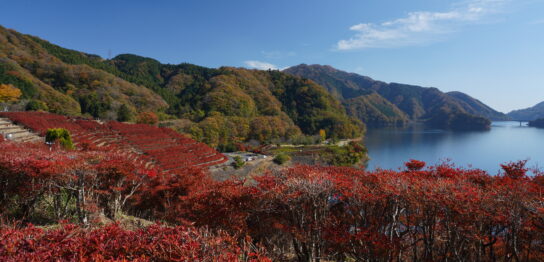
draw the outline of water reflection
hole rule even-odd
[[[388,169],[396,169],[402,167],[404,162],[414,158],[431,164],[439,163],[443,161],[450,160],[457,165],[484,169],[492,174],[496,174],[500,169],[499,164],[511,161],[529,159],[529,167],[533,167],[539,164],[544,164],[544,151],[542,147],[544,143],[544,129],[540,129],[529,127],[524,123],[520,126],[520,122],[510,121],[503,121],[499,122],[493,122],[491,130],[486,131],[455,132],[428,128],[423,125],[419,124],[403,128],[389,128],[369,129],[366,138],[366,142],[371,160],[369,164],[370,170],[378,167]]]

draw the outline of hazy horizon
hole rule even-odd
[[[338,69],[371,77],[376,80],[434,87],[444,91],[461,91],[504,113],[533,106],[544,100],[544,75],[542,71],[544,64],[544,47],[540,44],[544,39],[544,1],[526,0],[471,0],[445,1],[415,0],[408,3],[389,0],[381,1],[375,0],[364,2],[349,0],[342,3],[320,0],[310,5],[302,1],[255,2],[246,0],[225,2],[219,1],[205,2],[201,1],[167,2],[159,4],[141,1],[94,1],[90,3],[63,1],[0,1],[9,10],[0,19],[2,26],[42,38],[60,46],[109,58],[122,53],[131,53],[156,59],[164,63],[176,64],[186,62],[208,67],[231,66],[264,69],[268,68],[281,69],[303,63],[330,65]]]

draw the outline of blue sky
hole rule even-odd
[[[288,0],[263,1],[255,0],[223,0],[101,1],[56,1],[0,0],[3,11],[0,20],[1,25],[25,33],[35,35],[65,47],[96,54],[106,58],[111,54],[130,53],[151,57],[165,63],[187,62],[210,67],[229,66],[265,68],[283,68],[301,63],[314,64],[328,64],[340,69],[369,76],[378,80],[436,87],[444,91],[458,90],[470,94],[502,112],[531,106],[544,100],[544,0]]]

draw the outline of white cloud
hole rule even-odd
[[[244,63],[247,67],[252,68],[263,70],[266,70],[270,69],[274,70],[278,69],[278,67],[272,64],[265,62],[253,60],[248,60],[250,61],[244,61]]]
[[[459,26],[480,22],[491,14],[498,12],[507,0],[471,0],[459,4],[451,10],[446,12],[429,12],[425,11],[411,12],[405,17],[377,24],[373,23],[363,23],[351,26],[349,29],[357,33],[349,39],[337,41],[336,50],[350,50],[370,48],[386,48],[416,45],[422,44],[438,40],[443,36],[457,30]]]

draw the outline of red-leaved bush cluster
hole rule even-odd
[[[152,112],[140,112],[136,118],[136,122],[140,124],[155,125],[157,124],[159,120],[156,114]]]
[[[41,135],[45,134],[49,128],[63,128],[71,131],[73,139],[79,147],[86,149],[97,149],[111,151],[129,155],[131,159],[141,164],[149,166],[157,166],[160,171],[184,172],[183,169],[193,167],[205,167],[220,164],[227,161],[226,157],[215,150],[202,143],[197,142],[167,128],[161,128],[144,124],[129,124],[112,121],[102,124],[96,121],[78,118],[74,118],[43,112],[1,112],[0,116],[5,117],[36,132]]]
[[[33,261],[37,262],[48,261],[204,261],[271,261],[249,243],[239,246],[236,239],[222,232],[212,233],[206,230],[180,226],[170,227],[155,225],[132,231],[126,230],[115,224],[92,230],[67,224],[58,229],[45,230],[31,226],[21,229],[10,227],[0,227],[0,261]]]
[[[290,168],[278,173],[256,177],[255,182],[248,185],[231,181],[210,184],[193,189],[176,204],[171,211],[177,215],[179,221],[188,220],[196,225],[246,234],[267,247],[269,255],[279,260],[285,259],[284,254],[295,254],[299,261],[316,261],[323,259],[342,261],[518,261],[537,261],[544,258],[544,175],[527,176],[524,162],[503,165],[504,172],[498,176],[491,176],[480,170],[466,170],[445,164],[424,169],[424,161],[410,161],[405,172],[381,170],[369,172],[348,168],[301,166]]]
[[[8,224],[29,222],[49,224],[68,219],[85,227],[94,225],[104,216],[116,221],[120,213],[179,227],[158,226],[134,231],[123,230],[115,226],[96,229],[67,229],[43,231],[33,228],[3,227],[1,235],[0,260],[25,261],[29,259],[54,261],[87,259],[92,260],[133,260],[140,257],[154,261],[188,261],[265,259],[265,256],[278,261],[539,261],[544,257],[544,176],[536,169],[530,177],[523,161],[502,165],[503,173],[492,177],[483,170],[458,168],[448,164],[426,167],[424,162],[413,160],[407,163],[404,171],[379,170],[371,172],[345,167],[295,166],[245,180],[213,181],[199,168],[187,168],[174,172],[158,172],[136,163],[129,156],[91,148],[70,151],[52,150],[44,146],[24,143],[2,142],[0,148],[0,220]],[[202,232],[214,233],[195,247],[184,244],[194,237],[185,231]],[[253,254],[250,247],[263,247]]]
[[[4,142],[0,144],[0,209],[0,214],[24,221],[36,220],[40,217],[56,220],[74,218],[83,223],[88,223],[91,214],[100,212],[111,218],[124,209],[128,201],[133,198],[143,184],[154,179],[157,172],[152,169],[147,169],[131,160],[125,155],[107,151],[51,150],[43,144]]]

